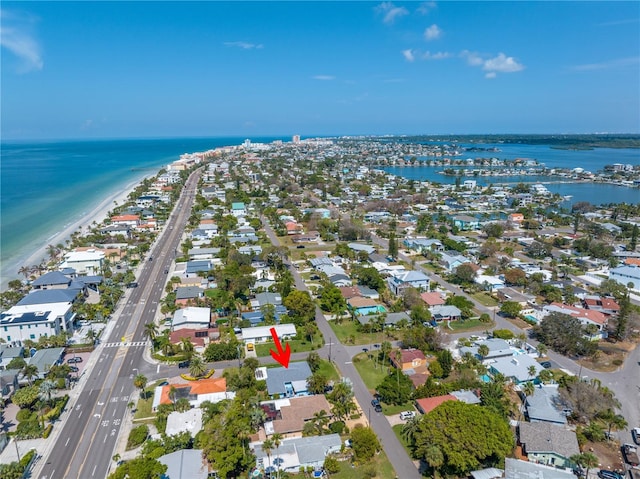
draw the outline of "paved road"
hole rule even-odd
[[[62,430],[58,434],[53,447],[38,463],[32,477],[43,479],[74,478],[90,479],[106,477],[109,469],[122,421],[127,413],[127,405],[134,393],[133,378],[141,366],[146,339],[144,325],[155,317],[157,306],[163,292],[166,277],[164,271],[169,268],[190,212],[200,173],[199,169],[188,180],[168,224],[157,240],[150,253],[154,260],[144,262],[139,270],[138,287],[127,291],[119,313],[114,315],[112,330],[109,338],[105,340],[92,355],[93,366],[78,384],[77,400],[69,406],[71,408]]]
[[[379,438],[386,454],[394,468],[397,476],[404,479],[421,478],[420,473],[391,428],[389,422],[382,413],[377,413],[371,409],[370,404],[372,396],[352,363],[352,354],[346,347],[341,344],[319,308],[316,306],[316,323],[324,337],[326,344],[331,344],[330,349],[327,345],[319,351],[322,356],[334,362],[343,377],[349,378],[352,383],[355,396],[369,420],[371,426]],[[296,288],[302,291],[308,291],[307,287],[299,273],[288,261],[287,263],[295,279]],[[268,224],[264,218],[262,218],[265,231],[272,244],[279,246],[279,241],[273,230]]]

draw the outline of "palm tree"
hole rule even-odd
[[[481,344],[478,348],[478,353],[481,357],[483,361],[488,355],[490,350],[488,346],[485,344]]]
[[[39,395],[41,400],[50,403],[51,401],[52,392],[56,389],[56,383],[53,381],[48,379],[39,384]]]
[[[262,449],[267,456],[268,458],[268,468],[266,468],[270,470],[271,466],[270,456],[274,446],[273,442],[271,439],[267,439],[263,442],[262,447]]]
[[[24,377],[28,380],[30,385],[33,385],[32,380],[33,378],[38,376],[39,375],[39,371],[38,367],[34,364],[26,364],[22,371],[23,377]]]
[[[184,353],[187,360],[191,360],[196,357],[195,356],[195,350],[194,346],[189,337],[185,337],[181,339],[181,345],[183,353]]]
[[[26,280],[31,273],[31,268],[28,266],[24,266],[24,265],[19,268],[18,273],[21,274],[22,274]]]
[[[536,373],[537,371],[535,366],[534,365],[530,365],[527,370],[528,372],[529,378],[532,379],[536,377]]]
[[[201,356],[195,353],[191,358],[189,368],[190,374],[194,377],[198,377],[203,376],[206,371],[206,366]]]
[[[153,342],[155,340],[159,330],[158,326],[154,321],[147,323],[144,328],[146,333]]]
[[[136,375],[133,382],[135,387],[141,390],[140,395],[143,399],[145,397],[145,393],[144,390],[147,384],[147,377],[141,374],[137,374],[139,375]]]
[[[545,344],[541,343],[539,343],[537,347],[537,349],[539,357],[545,356],[548,351],[547,347]]]
[[[399,377],[400,369],[402,369],[402,353],[400,349],[395,350],[396,370],[397,387],[399,388]]]
[[[415,434],[419,428],[419,418],[415,417],[410,419],[402,426],[402,430],[401,432],[402,436],[412,448],[415,444]]]
[[[582,453],[574,455],[570,457],[570,461],[582,467],[586,468],[585,477],[588,478],[589,476],[589,469],[598,466],[599,462],[598,458],[593,453],[587,452],[586,453]]]
[[[175,405],[177,397],[177,389],[175,386],[171,385],[168,394],[169,398],[171,401],[175,410]]]
[[[441,450],[436,444],[430,444],[423,448],[422,454],[426,461],[433,470],[434,476],[436,479],[438,476],[438,470],[444,463],[444,458],[443,454]]]
[[[276,463],[277,461],[277,478],[279,479],[280,475],[280,462],[278,452],[281,441],[283,437],[282,434],[278,433],[274,433],[272,436],[272,440],[275,446],[276,450],[277,458]]]
[[[312,422],[317,435],[323,435],[325,432],[325,427],[329,421],[329,416],[325,410],[321,410],[313,414]]]
[[[597,416],[607,424],[608,428],[607,436],[607,440],[610,440],[611,436],[611,430],[613,429],[617,430],[624,429],[628,424],[624,417],[616,413],[610,408],[600,414]]]

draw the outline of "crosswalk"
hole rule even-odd
[[[151,344],[147,341],[137,341],[133,342],[113,342],[103,343],[102,346],[106,348],[115,347],[139,347],[148,346]]]

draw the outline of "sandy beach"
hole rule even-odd
[[[119,205],[126,201],[128,196],[143,179],[153,175],[143,175],[138,179],[130,183],[122,189],[117,191],[102,201],[92,210],[78,219],[78,220],[70,224],[63,230],[48,238],[41,240],[39,245],[35,251],[28,256],[17,257],[6,264],[2,266],[1,279],[2,289],[6,288],[9,281],[16,279],[24,279],[24,277],[17,272],[23,266],[37,265],[43,260],[48,261],[47,246],[61,244],[65,245],[65,241],[70,238],[72,234],[79,229],[84,233],[88,230],[94,221],[99,224],[107,217],[107,213],[115,208],[114,201]]]

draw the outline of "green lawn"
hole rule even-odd
[[[375,478],[384,479],[393,479],[397,477],[390,462],[383,451],[366,464],[354,467],[349,462],[343,461],[339,462],[341,468],[339,472],[335,474],[331,474],[331,479],[369,479],[371,476],[367,474],[368,470],[375,470],[376,472]]]
[[[330,326],[337,336],[339,341],[344,344],[367,345],[370,347],[374,344],[379,344],[385,341],[390,341],[396,339],[392,336],[389,336],[388,331],[382,332],[371,333],[360,331],[358,327],[359,323],[350,319],[348,319],[343,321],[339,324],[334,321],[329,321]]]
[[[402,433],[403,425],[401,424],[397,424],[393,426],[392,427],[392,428],[396,436],[399,440],[411,458],[411,453],[408,442],[406,440]]]
[[[325,376],[328,380],[339,381],[340,376],[336,370],[334,364],[326,360],[321,360],[320,365],[319,372]]]
[[[389,416],[399,414],[404,411],[416,411],[411,401],[401,405],[388,405],[384,402],[382,403],[383,409],[383,414]],[[417,410],[416,413],[417,415]]]
[[[498,306],[499,302],[485,292],[478,292],[471,295],[477,301],[485,306],[490,307]]]
[[[282,347],[285,348],[285,342],[289,344],[292,353],[307,352],[317,349],[323,346],[323,342],[321,338],[319,339],[314,338],[314,344],[312,345],[307,339],[303,340],[288,340],[282,343]],[[258,344],[255,345],[256,349],[256,353],[258,357],[270,356],[270,351],[272,348],[276,352],[276,347],[272,341]]]
[[[472,318],[462,321],[452,321],[450,324],[452,329],[456,332],[468,331],[489,330],[494,326],[493,322],[486,323],[481,321],[477,318]],[[442,325],[442,327],[445,332],[449,330],[449,329],[446,325]]]
[[[367,353],[361,353],[353,357],[353,363],[368,389],[374,394],[375,389],[381,382],[388,373],[388,367],[383,367],[379,364],[376,366],[372,358],[369,357]],[[361,406],[365,407],[366,405]]]
[[[157,385],[158,385],[165,380],[160,380],[145,388],[145,398],[139,399],[136,407],[136,411],[134,415],[134,420],[138,420],[155,416],[155,414],[152,410],[152,406],[155,389]]]

